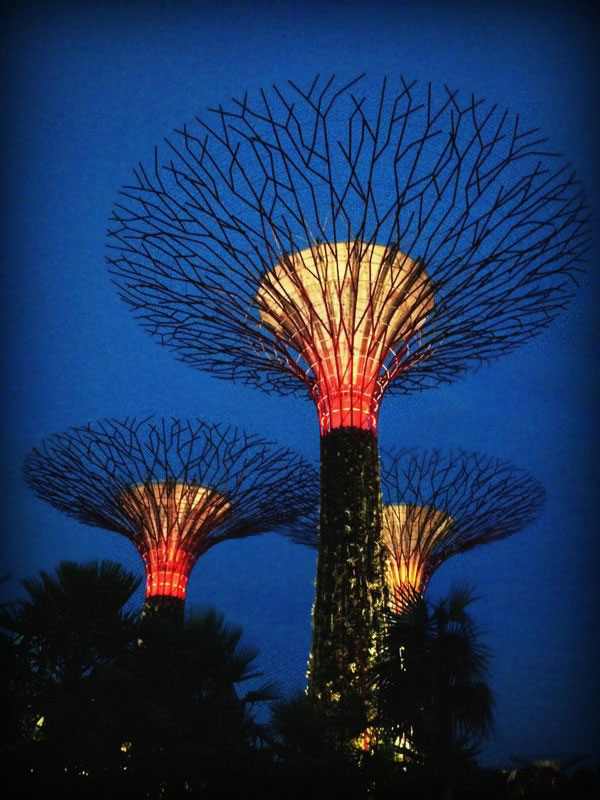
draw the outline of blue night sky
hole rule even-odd
[[[376,87],[384,75],[445,84],[519,112],[530,127],[539,126],[556,149],[566,155],[582,178],[595,220],[600,216],[598,151],[599,64],[593,48],[600,31],[583,3],[413,2],[373,2],[227,4],[226,9],[202,3],[85,3],[79,7],[26,5],[9,29],[10,76],[2,135],[6,229],[3,237],[4,377],[2,492],[5,566],[12,577],[1,586],[5,599],[20,595],[18,580],[65,559],[113,558],[140,573],[143,565],[132,544],[117,535],[85,527],[36,499],[23,483],[20,467],[28,450],[50,434],[105,417],[172,415],[235,424],[292,448],[316,462],[319,442],[316,411],[308,401],[268,395],[255,388],[216,380],[179,363],[139,327],[109,281],[105,263],[106,231],[112,206],[137,161],[150,161],[154,148],[174,127],[235,96],[290,79],[304,84],[317,73],[350,78],[364,71]],[[596,587],[598,560],[596,452],[598,444],[598,241],[576,298],[551,327],[526,346],[450,386],[384,400],[380,422],[380,445],[461,448],[507,459],[533,473],[548,491],[547,505],[538,522],[520,534],[446,562],[431,581],[431,596],[442,594],[455,582],[472,581],[481,597],[473,609],[494,656],[490,682],[496,695],[496,727],[484,758],[504,763],[511,754],[551,758],[585,753],[598,762],[598,603]],[[188,606],[213,604],[245,629],[246,639],[261,649],[260,666],[287,691],[303,687],[309,645],[316,554],[272,535],[216,546],[196,565],[188,590]]]

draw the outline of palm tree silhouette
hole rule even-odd
[[[49,793],[53,790],[76,794],[75,784],[92,775],[100,778],[119,764],[121,739],[118,722],[122,715],[119,666],[135,638],[136,615],[123,609],[142,580],[113,561],[82,563],[62,561],[52,575],[41,570],[39,577],[22,580],[27,597],[0,610],[5,688],[5,718],[10,720],[10,742],[3,754],[8,769],[26,778],[32,792],[40,782]]]
[[[231,787],[232,795],[241,779],[248,785],[261,779],[254,745],[263,732],[251,715],[254,704],[277,696],[273,686],[265,683],[238,696],[235,686],[260,676],[253,665],[258,651],[241,643],[242,629],[228,625],[220,614],[212,609],[190,615],[184,624],[165,615],[143,616],[123,609],[141,580],[113,562],[78,564],[62,561],[53,576],[42,571],[39,578],[22,581],[28,597],[0,611],[2,665],[8,674],[3,684],[11,746],[4,750],[3,770],[17,780],[26,795],[38,792],[77,797],[174,797],[197,788],[206,797],[218,796],[219,787]],[[233,774],[226,764],[236,762],[245,766]]]
[[[407,594],[401,613],[389,613],[386,628],[384,655],[374,672],[378,690],[378,731],[385,747],[419,772],[425,782],[434,784],[440,797],[450,797],[454,784],[473,762],[480,740],[489,733],[492,722],[492,694],[485,681],[489,658],[488,650],[479,642],[479,632],[467,609],[474,599],[471,588],[459,587],[451,590],[448,596],[433,604],[415,593]]]

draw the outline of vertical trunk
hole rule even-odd
[[[168,595],[154,595],[152,596],[147,596],[142,611],[142,617],[159,616],[173,621],[183,625],[184,617],[185,599]]]
[[[381,504],[377,440],[371,431],[352,427],[334,429],[321,438],[321,503],[320,534],[315,603],[313,611],[313,638],[309,669],[309,695],[333,716],[357,710],[369,717],[373,701],[365,678],[379,647],[379,630],[386,599],[384,579],[384,556],[380,542],[381,522]]]

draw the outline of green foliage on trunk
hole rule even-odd
[[[371,432],[356,428],[342,428],[333,430],[321,438],[321,501],[320,534],[315,603],[313,611],[313,638],[309,669],[309,695],[334,715],[336,711],[351,716],[370,716],[370,690],[366,682],[366,676],[374,662],[379,645],[379,627],[385,606],[384,557],[380,542],[381,524],[381,500],[377,440]],[[361,725],[357,718],[358,734]]]

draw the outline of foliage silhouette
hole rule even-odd
[[[106,693],[116,679],[115,667],[124,658],[133,638],[136,624],[133,614],[121,610],[141,583],[140,579],[112,561],[93,562],[83,565],[65,561],[59,564],[54,576],[42,571],[39,577],[21,581],[29,597],[9,607],[4,607],[0,614],[0,623],[4,629],[2,641],[5,665],[11,667],[5,698],[6,716],[12,727],[4,755],[30,765],[32,771],[47,768],[50,772],[93,771],[118,758],[120,742],[115,738],[113,714],[107,713],[115,704],[106,702]]]
[[[0,613],[2,657],[7,744],[2,751],[4,773],[17,781],[26,795],[41,792],[68,797],[188,797],[197,790],[204,797],[219,797],[225,786],[233,797],[240,779],[249,785],[262,779],[263,753],[253,746],[262,732],[250,714],[253,704],[276,696],[273,686],[265,684],[238,697],[235,685],[259,676],[253,665],[257,651],[240,643],[241,629],[227,625],[214,609],[191,615],[184,625],[163,615],[139,616],[123,609],[141,580],[112,562],[82,564],[62,562],[52,576],[42,572],[40,578],[22,581],[29,597]],[[238,775],[226,767],[233,762],[241,766]]]
[[[474,600],[471,588],[459,587],[451,590],[448,596],[433,604],[414,592],[407,594],[400,613],[389,612],[385,638],[385,654],[375,671],[378,688],[378,730],[384,748],[403,758],[409,767],[421,774],[425,783],[431,782],[441,796],[451,796],[451,787],[472,768],[480,740],[489,733],[492,723],[492,694],[485,680],[489,658],[488,650],[479,642],[479,633],[468,611],[468,607]]]
[[[369,783],[362,769],[357,748],[350,745],[349,738],[358,735],[364,728],[364,721],[353,719],[353,726],[348,719],[332,718],[319,702],[301,692],[273,705],[269,733],[277,770],[278,797],[294,800],[304,798],[339,800],[361,800],[368,795]],[[347,745],[341,749],[339,743],[345,736]]]
[[[266,683],[243,693],[235,689],[260,675],[255,668],[256,650],[241,643],[241,629],[230,625],[213,609],[189,615],[184,624],[166,615],[137,615],[126,606],[141,580],[113,562],[77,564],[63,561],[54,573],[23,581],[27,597],[0,610],[0,650],[3,744],[0,757],[5,783],[17,785],[21,794],[114,800],[199,798],[209,800],[259,797],[263,800],[387,800],[394,797],[404,800],[476,800],[595,797],[599,775],[581,767],[571,775],[564,774],[574,763],[523,762],[514,770],[481,769],[475,763],[476,744],[491,726],[491,696],[484,679],[488,656],[467,609],[474,598],[469,590],[458,589],[434,605],[415,595],[402,614],[388,616],[385,657],[373,675],[379,682],[378,751],[367,754],[353,744],[365,721],[357,719],[343,731],[348,745],[341,750],[330,739],[332,718],[304,694],[273,703],[270,725],[259,725],[252,717],[253,704],[277,697],[274,685]],[[399,748],[399,737],[405,735],[409,747]]]

